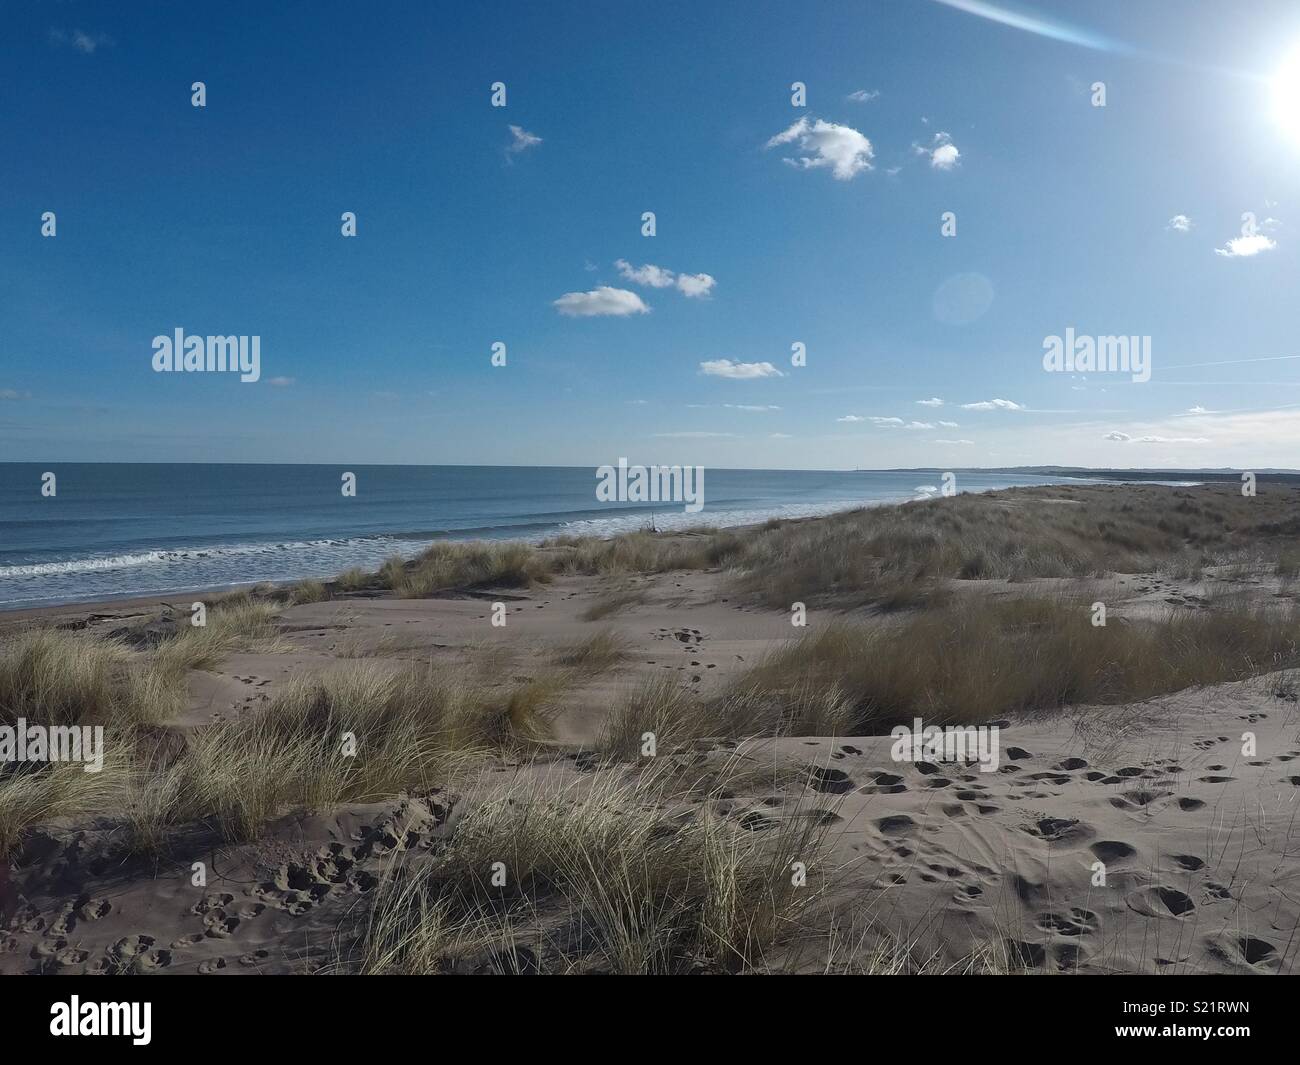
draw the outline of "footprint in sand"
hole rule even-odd
[[[1068,912],[1062,913],[1048,912],[1039,915],[1036,921],[1038,928],[1061,935],[1073,937],[1096,933],[1100,927],[1100,920],[1095,912],[1074,906]]]
[[[1096,857],[1108,865],[1122,861],[1136,854],[1136,849],[1131,845],[1123,841],[1107,840],[1100,840],[1093,844],[1090,849]]]
[[[1169,796],[1171,792],[1138,789],[1134,789],[1123,793],[1110,799],[1111,805],[1122,810],[1138,810],[1152,805]]]
[[[840,794],[849,792],[856,786],[854,781],[842,770],[826,768],[814,765],[810,765],[805,768],[809,779],[809,786],[815,791],[834,794]]]
[[[1221,933],[1216,936],[1206,937],[1205,943],[1208,951],[1229,964],[1254,971],[1276,971],[1280,968],[1281,958],[1277,947],[1268,941],[1251,936],[1232,933]]]
[[[1049,843],[1080,843],[1095,835],[1095,831],[1088,825],[1077,819],[1047,817],[1039,820],[1032,826],[1025,827],[1024,831]]]
[[[868,774],[871,783],[859,789],[859,793],[866,794],[897,794],[908,790],[901,776],[884,771],[874,771]]]
[[[1130,893],[1125,900],[1128,907],[1145,916],[1183,918],[1192,913],[1196,907],[1189,895],[1175,888],[1162,885],[1153,885]]]

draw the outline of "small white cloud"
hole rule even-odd
[[[945,132],[935,133],[934,139],[928,147],[917,144],[913,146],[916,153],[928,157],[930,166],[935,169],[948,170],[955,168],[958,164],[961,154],[953,142],[949,134]]]
[[[278,376],[268,379],[267,383],[274,387],[289,387],[296,383],[296,378],[285,376]]]
[[[614,264],[624,279],[636,284],[653,288],[664,288],[675,287],[688,298],[698,298],[707,297],[716,284],[716,279],[706,273],[692,274],[677,274],[672,270],[652,264],[647,264],[637,267],[623,259],[618,259]]]
[[[920,405],[930,407],[939,407],[944,405],[944,400],[937,397],[932,397],[932,398],[915,401]]]
[[[1193,225],[1191,220],[1186,214],[1177,214],[1168,220],[1167,229],[1179,232],[1189,232]]]
[[[1211,442],[1208,438],[1199,437],[1183,438],[1178,438],[1158,436],[1153,436],[1136,437],[1133,442],[1140,443],[1163,444],[1207,444]]]
[[[820,119],[811,120],[805,116],[767,142],[766,148],[794,143],[803,154],[786,160],[789,164],[804,169],[831,168],[835,180],[847,181],[864,171],[872,169],[873,148],[868,138],[852,127],[830,123]]]
[[[849,101],[861,103],[865,102],[869,102],[879,97],[881,94],[879,90],[870,90],[860,89],[851,93],[846,97]]]
[[[962,405],[962,409],[980,411],[1004,410],[1015,411],[1020,411],[1025,409],[1022,405],[1010,400],[1000,398],[987,401],[974,402]]]
[[[645,287],[660,288],[672,287],[675,282],[675,275],[673,271],[651,264],[635,267],[626,260],[618,259],[614,265],[624,279]]]
[[[553,304],[561,314],[572,317],[611,316],[625,316],[648,313],[650,308],[633,292],[608,286],[600,286],[589,292],[570,292],[555,300]]]
[[[779,405],[765,405],[735,404],[727,403],[722,406],[728,409],[733,409],[748,412],[765,412],[778,411],[782,409]]]
[[[1202,406],[1198,405],[1190,408],[1186,411],[1186,414],[1191,415],[1198,415],[1215,413]]]
[[[69,32],[59,29],[51,29],[50,34],[51,43],[61,46],[68,46],[86,55],[93,54],[99,47],[111,47],[115,42],[107,35],[98,33],[88,33],[78,29]]]
[[[769,438],[774,439],[788,439],[792,438],[791,434],[776,432],[769,434]]]
[[[543,143],[541,138],[517,125],[510,124],[508,128],[512,136],[512,141],[506,150],[509,154],[517,154]]]
[[[689,298],[700,298],[708,296],[716,284],[716,280],[708,274],[702,273],[694,275],[684,274],[679,274],[676,280],[676,286],[683,295]]]
[[[872,416],[869,420],[878,427],[901,427],[905,424],[902,418],[894,417]]]
[[[940,427],[947,428],[956,428],[960,427],[958,423],[950,421],[941,420],[937,423]]]
[[[842,423],[860,423],[866,420],[861,416],[851,414],[837,418],[836,421]]]
[[[648,401],[644,399],[633,399],[631,400],[627,400],[626,402],[631,405],[647,405]]]
[[[1129,435],[1118,431],[1113,431],[1104,435],[1103,439],[1118,442],[1127,442],[1132,439]]]
[[[903,425],[903,428],[907,430],[932,430],[937,427],[931,423],[922,422],[913,420]]]
[[[736,362],[726,358],[704,361],[699,364],[701,374],[734,379],[749,379],[784,376],[785,375],[768,361],[750,363]]]
[[[968,439],[936,439],[932,442],[942,445],[973,445],[975,441]]]
[[[1254,256],[1264,251],[1271,250],[1277,246],[1275,241],[1266,235],[1257,233],[1252,235],[1236,237],[1228,240],[1224,248],[1215,248],[1215,254],[1224,257],[1237,258]]]

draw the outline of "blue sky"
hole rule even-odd
[[[1292,3],[968,3],[607,3],[274,5],[30,3],[7,11],[0,176],[0,458],[25,461],[228,461],[575,464],[685,462],[716,466],[815,468],[1053,464],[1104,466],[1300,466],[1300,358],[1300,305],[1300,88],[1278,107],[1278,72],[1300,64],[1300,10]],[[151,340],[175,330],[261,336],[262,379],[153,372]],[[1043,341],[1065,332],[1150,336],[1152,378],[1044,372]],[[342,212],[357,213],[358,236],[340,235]],[[207,107],[191,107],[192,82],[206,83]],[[57,237],[41,237],[44,211],[56,212]],[[791,106],[791,83],[807,85],[806,107]],[[489,364],[495,341],[507,344],[507,366]],[[792,343],[806,344],[807,366],[790,365]],[[490,106],[495,81],[505,82],[507,107]],[[643,211],[656,213],[656,236],[641,236]],[[947,211],[957,215],[957,236],[940,234]],[[1093,83],[1105,83],[1106,107],[1093,107]]]

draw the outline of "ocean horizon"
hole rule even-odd
[[[521,539],[535,542],[558,535],[608,536],[650,527],[662,530],[749,525],[775,518],[810,517],[867,505],[898,502],[941,491],[940,471],[824,471],[712,469],[705,471],[703,508],[691,513],[680,503],[599,502],[594,467],[136,463],[0,463],[0,611],[329,576],[355,566],[375,568],[390,557],[410,558],[438,540]],[[1071,477],[955,469],[957,491],[978,491],[1076,481]],[[341,479],[348,472],[357,474],[356,496],[344,496]],[[42,495],[42,475],[55,472],[54,495]]]

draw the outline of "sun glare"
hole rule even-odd
[[[1273,79],[1273,108],[1276,121],[1300,144],[1300,47],[1296,47],[1286,58]]]

